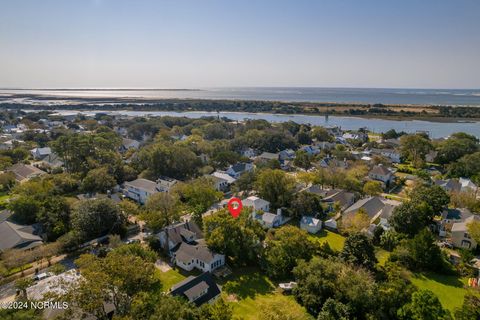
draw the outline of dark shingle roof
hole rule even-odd
[[[175,296],[182,296],[195,303],[195,305],[199,306],[203,304],[220,295],[221,291],[217,284],[215,282],[210,272],[206,272],[196,277],[191,276],[179,283],[175,285],[171,288],[171,294]],[[197,298],[198,294],[206,290],[206,293]],[[197,297],[196,299],[193,298]]]

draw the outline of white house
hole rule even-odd
[[[220,171],[216,171],[210,175],[213,179],[215,188],[218,191],[225,191],[232,184],[236,181],[236,179],[232,177],[225,172]]]
[[[394,163],[400,163],[401,161],[401,154],[397,151],[393,149],[373,149],[371,150],[372,154],[380,155],[385,157],[389,159]]]
[[[252,207],[255,212],[258,211],[268,212],[270,209],[270,203],[267,201],[256,196],[251,196],[241,201],[244,207]]]
[[[463,222],[453,223],[451,230],[451,235],[452,243],[455,247],[459,248],[472,249],[476,249],[477,245],[476,241],[472,238],[468,232],[468,224],[474,221],[480,221],[480,217],[476,215],[472,215]]]
[[[153,194],[159,192],[157,188],[157,183],[153,181],[141,178],[131,181],[125,182],[124,187],[124,194],[125,196],[142,204],[145,204],[148,198]]]
[[[278,227],[282,225],[288,221],[288,220],[284,218],[282,214],[281,209],[278,209],[276,214],[268,212],[264,212],[259,214],[255,212],[252,213],[252,217],[260,222],[261,225],[266,228],[273,228]]]
[[[172,261],[179,267],[187,271],[191,271],[195,268],[202,271],[206,272],[210,272],[224,265],[225,265],[225,255],[216,253],[210,250],[205,243],[190,244],[185,242],[182,242],[177,250],[173,254]]]
[[[371,179],[383,182],[385,185],[389,185],[394,179],[394,177],[393,172],[386,167],[380,164],[378,165],[373,167],[373,168],[368,174],[368,175]]]
[[[231,165],[226,171],[227,174],[236,179],[238,179],[242,173],[243,174],[244,172],[248,172],[253,170],[253,164],[249,163],[236,163],[235,165]]]
[[[313,217],[307,216],[303,216],[301,219],[300,224],[300,228],[310,233],[315,234],[321,230],[322,226],[322,221]]]

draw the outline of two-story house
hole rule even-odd
[[[476,241],[472,238],[468,232],[468,224],[474,221],[480,221],[480,216],[476,215],[472,215],[463,222],[455,223],[452,225],[451,232],[451,239],[453,246],[458,247],[456,248],[475,249],[477,246]]]

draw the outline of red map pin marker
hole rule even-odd
[[[228,203],[228,208],[230,213],[234,218],[238,218],[242,209],[242,203],[240,199],[238,198],[231,198]]]

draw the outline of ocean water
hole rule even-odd
[[[239,87],[233,88],[165,89],[26,89],[22,90],[16,89],[0,89],[0,102],[20,102],[34,104],[58,104],[83,102],[87,101],[93,103],[116,103],[119,99],[130,102],[136,98],[140,101],[173,98],[184,99],[188,98],[197,99],[225,99],[248,100],[268,100],[292,102],[319,102],[383,104],[436,105],[475,106],[480,107],[480,89],[389,89],[367,88],[325,88],[303,87]]]

